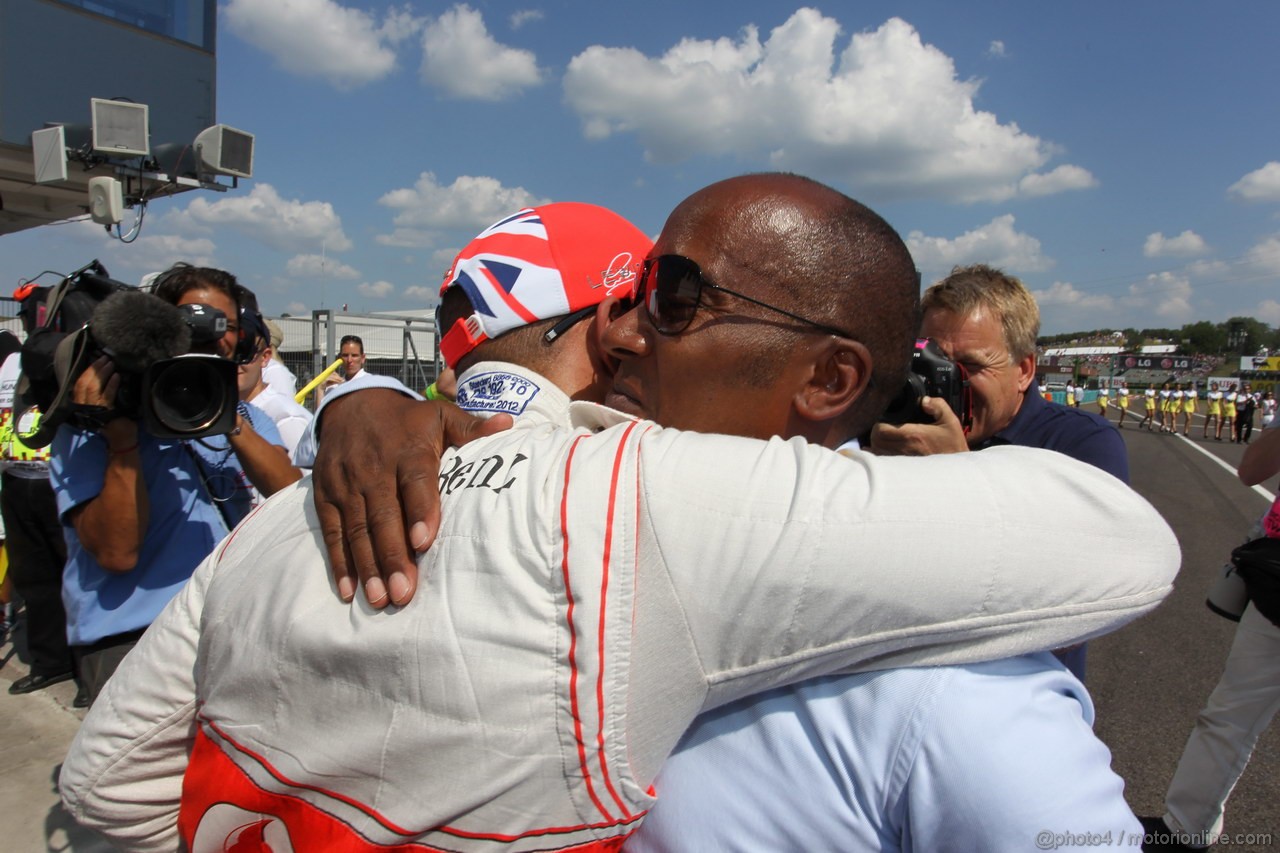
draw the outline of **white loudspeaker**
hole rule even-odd
[[[123,218],[123,206],[122,185],[119,180],[108,176],[99,176],[89,180],[89,205],[91,218],[95,223],[107,225],[118,224]]]
[[[91,98],[92,126],[92,146],[95,151],[119,157],[147,156],[150,152],[149,139],[149,108],[146,104]]]
[[[219,124],[201,131],[192,143],[198,153],[204,169],[219,174],[231,175],[247,179],[252,177],[254,144],[254,135],[225,125]]]
[[[35,183],[40,184],[68,180],[65,131],[61,125],[32,132],[32,139]]]

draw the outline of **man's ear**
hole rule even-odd
[[[624,305],[615,297],[608,297],[598,305],[595,313],[592,317],[587,332],[586,349],[594,371],[598,377],[612,377],[617,370],[618,360],[609,353],[604,337],[612,321],[624,312]]]
[[[797,414],[804,419],[815,422],[830,421],[843,416],[866,391],[870,383],[872,368],[872,359],[868,349],[860,342],[839,338],[824,339],[811,362],[812,369],[808,379],[796,394],[793,402]]]
[[[1034,380],[1036,373],[1036,355],[1033,353],[1020,360],[1017,365],[1018,371],[1018,388],[1019,392],[1025,392]]]

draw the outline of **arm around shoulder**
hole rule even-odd
[[[660,554],[713,690],[712,704],[782,683],[834,672],[912,664],[954,663],[996,658],[1066,645],[1115,629],[1155,607],[1167,595],[1181,560],[1175,536],[1153,507],[1117,478],[1059,453],[1011,446],[924,458],[857,455],[847,459],[796,440],[764,443],[664,431],[644,448],[642,521],[652,525],[653,553]],[[1072,549],[1047,559],[1060,527],[1088,531],[1098,548]]]

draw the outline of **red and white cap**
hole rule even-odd
[[[629,221],[602,207],[582,203],[564,202],[523,209],[485,229],[457,255],[441,287],[441,296],[451,287],[462,287],[475,311],[470,317],[459,319],[441,338],[440,349],[445,362],[451,366],[485,340],[538,321],[560,317],[598,304],[610,296],[633,297],[641,265],[653,242]]]

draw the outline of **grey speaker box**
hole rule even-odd
[[[254,144],[254,135],[222,124],[205,129],[199,133],[193,143],[194,148],[199,152],[200,159],[204,168],[215,173],[231,175],[247,179],[252,177]]]
[[[148,156],[150,152],[149,139],[149,107],[144,104],[93,98],[91,102],[92,122],[92,147],[96,151],[118,157]]]

